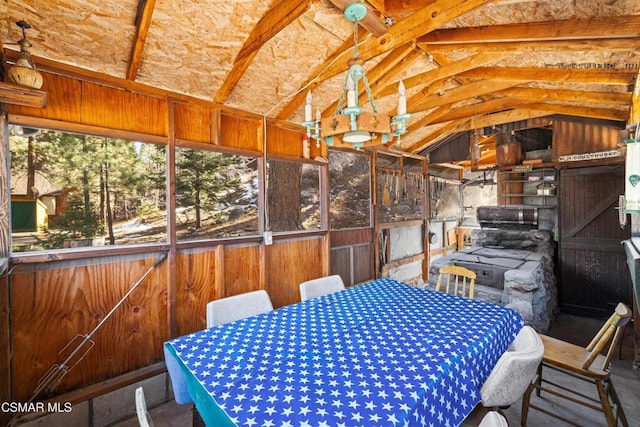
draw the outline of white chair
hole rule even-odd
[[[212,301],[207,304],[206,311],[206,316],[207,328],[231,322],[253,316],[259,314],[268,312],[273,310],[273,306],[268,293],[264,290],[259,290],[241,294]]]
[[[544,348],[541,338],[531,326],[524,326],[506,352],[501,356],[482,387],[480,392],[483,406],[490,408],[501,408],[509,406],[521,398],[536,376],[538,367],[542,360],[544,353]]]
[[[299,285],[300,289],[301,301],[303,301],[325,295],[331,294],[345,289],[345,286],[340,275],[331,275],[329,276],[323,277],[303,282]]]
[[[502,415],[496,411],[489,411],[483,418],[480,423],[478,427],[509,427],[506,418]]]
[[[139,386],[135,391],[135,395],[136,411],[138,420],[140,427],[153,427],[153,422],[149,413],[147,409],[146,401],[143,388]]]

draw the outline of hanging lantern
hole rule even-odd
[[[9,80],[15,84],[36,89],[41,89],[43,82],[43,77],[37,69],[30,55],[30,51],[29,50],[32,45],[27,39],[25,30],[32,27],[26,22],[22,20],[17,22],[16,25],[22,29],[22,39],[18,42],[20,46],[20,55],[14,66],[9,69],[8,74]]]

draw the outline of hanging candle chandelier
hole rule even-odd
[[[366,16],[367,8],[363,3],[352,3],[345,8],[344,15],[348,20],[354,23],[354,56],[349,62],[349,67],[335,113],[331,117],[321,118],[320,110],[316,109],[315,120],[312,116],[313,109],[311,91],[307,94],[305,106],[304,121],[300,124],[305,127],[307,138],[314,138],[318,148],[322,139],[328,146],[333,146],[338,137],[343,144],[349,144],[356,149],[360,149],[366,145],[378,145],[385,144],[390,141],[392,137],[396,137],[396,143],[400,145],[400,138],[406,131],[406,121],[412,116],[406,112],[406,96],[404,84],[400,81],[398,91],[398,99],[397,114],[393,117],[377,111],[363,66],[363,61],[358,56],[358,22]],[[358,99],[360,91],[360,82],[364,86],[372,111],[367,113],[359,104]],[[346,97],[346,106],[343,104]]]

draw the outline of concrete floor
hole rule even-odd
[[[619,355],[616,349],[612,364],[612,381],[621,401],[630,427],[640,426],[640,378],[637,372],[632,370],[633,345],[632,328],[628,326]],[[559,314],[551,327],[549,335],[580,345],[586,346],[604,321],[563,314]],[[552,401],[553,396],[544,394],[539,398],[533,393],[531,400],[538,405],[559,413],[572,420],[578,425],[586,427],[607,426],[602,414],[564,400]],[[184,427],[192,425],[192,405],[177,405],[173,401],[150,410],[155,427]],[[531,408],[527,425],[533,427],[560,427],[567,424]],[[584,390],[584,393],[595,396],[595,386],[558,373],[553,380],[577,390]],[[520,426],[521,402],[520,401],[503,411],[510,426]],[[133,418],[113,425],[113,427],[134,427],[138,425],[137,419]],[[463,425],[478,425],[473,421]],[[544,372],[545,377],[553,371]]]

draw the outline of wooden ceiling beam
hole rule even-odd
[[[499,80],[485,79],[453,88],[443,93],[437,93],[424,97],[420,94],[413,96],[407,100],[407,110],[413,113],[427,110],[447,104],[456,103],[467,99],[489,94],[526,83],[529,80]]]
[[[260,50],[255,50],[241,61],[235,62],[233,68],[227,75],[225,79],[214,96],[214,102],[221,104],[224,104],[227,99],[253,61],[253,60]]]
[[[595,17],[587,19],[562,20],[514,24],[510,24],[437,30],[421,36],[417,39],[418,43],[438,44],[480,42],[486,43],[499,42],[549,41],[556,40],[600,39],[634,37],[640,36],[640,16],[636,15],[618,16]]]
[[[608,68],[604,67],[600,68],[587,69],[565,68],[541,67],[480,67],[460,73],[456,76],[465,78],[482,79],[507,80],[521,80],[555,82],[586,83],[610,85],[632,85],[636,72],[635,70]],[[593,64],[598,66],[601,64]]]
[[[585,117],[597,119],[619,121],[626,122],[629,115],[629,108],[618,109],[608,108],[586,107],[582,106],[558,104],[549,102],[542,102],[544,103],[533,104],[527,107],[536,110],[540,111],[544,110],[552,114],[558,114],[581,117]]]
[[[384,22],[372,8],[365,4],[368,10],[368,11],[364,18],[357,23],[364,28],[375,37],[379,37],[387,33],[388,29]],[[355,1],[353,0],[328,0],[337,7],[344,12],[345,8]]]
[[[0,104],[10,104],[38,108],[43,108],[46,106],[47,96],[47,92],[40,90],[26,87],[10,83],[0,82]]]
[[[448,0],[435,0],[430,4],[426,5],[418,11],[399,21],[388,29],[388,33],[380,37],[373,37],[360,43],[359,50],[359,57],[365,61],[390,51],[401,45],[412,41],[418,37],[436,29],[450,21],[476,8],[492,1],[493,0],[468,0],[464,2],[452,2]],[[333,64],[323,73],[329,76],[334,76],[344,70],[343,64]]]
[[[630,37],[626,38],[600,39],[565,40],[553,41],[524,41],[487,43],[483,42],[442,44],[419,43],[418,45],[433,54],[438,53],[449,54],[456,51],[465,50],[488,53],[493,52],[510,52],[514,54],[522,53],[584,51],[628,52],[640,49],[640,37]]]
[[[246,59],[254,52],[258,50],[267,42],[287,26],[304,14],[310,6],[311,0],[298,0],[294,1],[276,1],[254,27],[235,59],[234,63],[241,62]]]
[[[283,29],[301,16],[308,8],[310,4],[310,0],[300,0],[296,1],[291,1],[275,2],[273,7],[263,16],[253,29],[234,61],[234,65],[215,95],[214,100],[218,103],[224,103],[238,83],[250,65],[262,46]]]
[[[510,97],[501,97],[486,101],[463,106],[462,107],[446,109],[445,114],[438,114],[430,120],[424,122],[423,125],[428,125],[446,122],[451,120],[468,119],[472,119],[494,112],[517,108],[531,104],[537,103],[541,100],[534,98]],[[424,117],[427,119],[433,114],[430,114]]]
[[[449,21],[492,0],[468,0],[463,3],[452,5],[450,0],[434,0],[432,4],[427,6],[392,26],[386,34],[380,37],[372,37],[361,42],[359,48],[359,57],[363,60],[367,60],[392,50],[402,45],[412,41],[418,36],[435,29]],[[345,71],[345,64],[337,60],[340,56],[353,51],[353,44],[351,40],[347,40],[336,52],[324,61],[302,87],[306,89],[311,89],[322,81],[328,79]],[[303,104],[307,90],[300,90],[280,112],[277,116],[280,119],[288,119],[299,106]]]
[[[396,15],[409,13],[414,12],[425,6],[425,0],[384,0],[384,12],[389,15]]]
[[[539,101],[544,100],[566,102],[572,102],[586,104],[597,104],[619,106],[626,106],[630,105],[632,96],[630,93],[614,92],[604,92],[584,91],[546,88],[514,87],[495,93],[495,95],[503,97],[516,97],[537,99]]]
[[[424,96],[430,91],[430,86],[433,82],[452,77],[462,72],[469,70],[499,61],[510,56],[510,53],[490,52],[492,53],[480,53],[471,55],[455,62],[450,63],[426,72],[412,76],[403,80],[406,88],[409,89],[418,86],[422,87],[421,91]],[[397,82],[394,82],[378,92],[379,96],[388,96],[397,90]]]
[[[371,90],[374,98],[386,96],[380,92],[389,85],[395,86],[394,94],[397,92],[399,81],[403,80],[407,77],[402,75],[417,61],[423,57],[423,54],[414,48],[409,54],[402,58],[399,64],[388,72],[371,82]]]
[[[146,40],[151,22],[153,13],[155,9],[156,0],[139,0],[136,18],[135,22],[136,30],[128,67],[126,77],[127,80],[135,80],[140,67],[142,56],[146,42]]]

